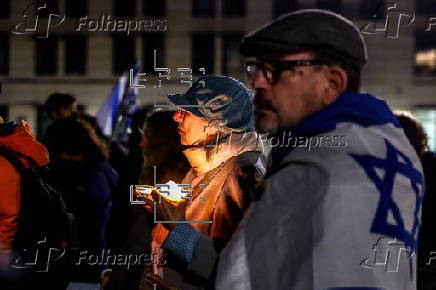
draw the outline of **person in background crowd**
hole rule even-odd
[[[393,112],[399,121],[403,129],[406,136],[418,155],[420,157],[424,155],[428,150],[428,137],[422,125],[415,117],[411,112],[407,111],[402,111],[398,110]]]
[[[4,123],[2,116],[0,116],[0,284],[2,289],[9,290],[39,289],[56,290],[64,289],[68,283],[67,274],[65,268],[67,261],[61,257],[53,264],[49,257],[48,262],[38,258],[38,253],[42,256],[47,256],[53,247],[59,249],[68,242],[70,229],[64,203],[59,193],[48,184],[45,175],[49,161],[49,156],[47,148],[36,140],[32,132],[32,128],[25,121]],[[0,94],[2,91],[2,85],[0,81]],[[41,271],[41,267],[48,267]],[[25,264],[31,261],[30,266]],[[34,255],[36,250],[36,261]]]
[[[183,219],[188,221],[203,221],[203,223],[180,223],[175,226],[170,223],[158,224],[153,231],[152,255],[167,254],[165,268],[158,263],[153,264],[153,272],[171,284],[182,289],[200,289],[211,286],[212,281],[202,279],[196,272],[208,271],[216,254],[230,239],[250,202],[255,198],[256,180],[260,180],[264,169],[262,147],[257,135],[254,131],[254,118],[250,91],[244,84],[232,78],[218,75],[208,75],[197,80],[185,94],[169,95],[169,100],[176,106],[183,106],[174,115],[174,119],[178,124],[178,129],[184,148],[183,152],[192,167],[182,181],[182,184],[190,184],[192,192],[191,201],[178,203],[175,211],[166,211],[164,197],[160,203],[157,196],[153,196],[158,206],[156,210],[159,220],[176,221]],[[183,252],[184,244],[190,244],[198,241],[202,246],[200,255],[210,258],[203,264],[197,264],[191,252]]]
[[[189,164],[186,158],[181,151],[180,135],[178,131],[177,124],[173,119],[174,112],[168,111],[159,111],[151,114],[146,121],[143,132],[144,134],[140,145],[144,150],[145,164],[141,176],[141,184],[154,185],[154,168],[156,165],[156,182],[160,184],[172,180],[176,182],[181,182],[183,178],[186,174],[189,168]]]
[[[76,98],[72,95],[68,93],[54,93],[49,96],[44,105],[44,107],[50,119],[54,121],[59,120],[70,118],[84,120],[90,124],[94,129],[99,138],[106,139],[106,138],[103,134],[101,129],[97,123],[96,118],[86,113],[84,105],[78,104],[76,107]],[[50,131],[51,123],[47,128],[45,135],[49,135]]]
[[[132,121],[128,144],[122,144],[123,150],[121,150],[121,146],[116,142],[111,142],[110,145],[111,156],[109,161],[112,167],[116,169],[119,174],[119,185],[113,193],[113,200],[110,220],[108,232],[109,236],[110,249],[118,250],[125,245],[129,231],[134,221],[134,215],[133,208],[130,202],[129,192],[131,184],[138,184],[144,163],[143,150],[140,145],[142,141],[142,129],[150,108],[146,107],[134,114]]]
[[[65,211],[64,205],[59,193],[52,189],[46,181],[44,173],[49,160],[48,150],[43,145],[35,140],[30,127],[26,122],[9,122],[5,124],[0,117],[0,284],[2,289],[13,290],[19,290],[30,289],[31,287],[52,290],[65,289],[68,282],[65,259],[51,260],[46,261],[40,258],[49,255],[49,249],[62,247],[68,239],[68,218]],[[51,264],[45,271],[41,271],[41,267],[47,267],[47,263]]]
[[[173,112],[167,111],[158,111],[152,113],[146,118],[143,133],[143,137],[139,145],[144,150],[144,164],[139,184],[146,185],[154,185],[154,166],[156,166],[156,183],[163,184],[171,180],[180,184],[183,178],[189,170],[189,164],[186,158],[180,150],[180,137],[177,128],[177,124],[173,119]],[[151,232],[154,225],[152,216],[139,205],[130,205],[134,210],[134,216],[133,225],[130,229],[129,236],[121,252],[126,255],[138,255],[145,254],[150,256],[151,248]],[[144,268],[149,268],[151,264],[140,263],[127,269],[122,265],[114,267],[108,283],[104,289],[107,290],[135,290],[139,289]]]
[[[107,249],[107,228],[112,201],[112,192],[118,184],[118,173],[108,164],[109,153],[106,143],[97,136],[92,126],[85,121],[69,118],[57,121],[51,125],[51,134],[44,140],[52,158],[51,166],[53,182],[62,193],[66,203],[67,209],[74,217],[76,234],[72,244],[81,251],[86,251],[90,254],[101,255],[103,249]],[[76,266],[72,271],[72,282],[67,289],[99,289],[100,275],[104,267],[85,265]]]
[[[407,137],[420,158],[422,163],[425,179],[425,193],[422,205],[422,224],[419,236],[418,245],[418,273],[417,282],[418,290],[432,290],[436,289],[436,263],[431,261],[436,259],[434,254],[436,242],[436,233],[434,229],[434,224],[436,220],[436,213],[434,209],[436,202],[436,185],[435,181],[436,173],[436,155],[428,150],[427,135],[421,123],[408,111],[396,111],[395,115],[398,119]]]
[[[8,262],[13,249],[13,243],[17,228],[17,222],[20,205],[20,175],[13,165],[4,157],[0,154],[0,263],[4,266]],[[47,165],[49,161],[48,151],[43,145],[36,141],[32,133],[29,125],[23,121],[17,126],[11,126],[11,123],[4,123],[0,116],[0,146],[11,151],[17,152],[23,155],[21,159],[23,166],[32,167],[32,164],[25,158],[29,158],[39,166]]]
[[[91,115],[86,112],[86,107],[82,104],[77,104],[76,108],[76,112],[73,115],[74,118],[75,116],[79,119],[84,120],[90,124],[94,129],[98,137],[107,141],[107,137],[103,134],[102,130],[97,121],[96,117],[95,117]]]
[[[72,117],[76,111],[75,106],[76,99],[73,95],[65,93],[54,93],[49,96],[44,105],[44,107],[50,119],[55,120],[64,119]]]

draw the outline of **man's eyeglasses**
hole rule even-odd
[[[286,70],[293,70],[297,66],[302,66],[325,65],[330,65],[326,62],[321,60],[274,60],[272,61],[258,62],[254,61],[250,61],[245,63],[247,77],[251,80],[255,77],[258,71],[262,72],[264,76],[270,84],[275,84],[279,79],[282,72]]]

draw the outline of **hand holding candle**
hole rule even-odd
[[[173,221],[186,220],[185,215],[187,203],[189,199],[187,196],[187,191],[183,189],[180,185],[172,181],[170,181],[165,184],[159,186],[159,188],[148,185],[138,185],[134,186],[135,200],[143,200],[146,204],[145,208],[152,213],[153,209],[153,204],[156,203],[156,213],[158,221]],[[169,229],[171,229],[175,224],[165,223],[163,225]]]
[[[186,220],[186,215],[185,217],[186,212],[187,200],[185,199],[180,199],[180,201],[174,201],[167,199],[164,195],[160,194],[156,191],[152,191],[150,195],[153,201],[156,205],[156,214],[159,221],[175,221]],[[174,223],[162,223],[167,229],[171,230],[175,225]]]

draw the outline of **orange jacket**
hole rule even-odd
[[[9,253],[12,248],[12,242],[17,229],[17,221],[20,204],[20,176],[16,169],[5,158],[0,155],[0,254]],[[48,152],[45,146],[36,141],[31,132],[30,127],[26,122],[22,121],[12,134],[7,136],[0,136],[0,147],[4,147],[9,150],[17,152],[25,156],[29,157],[40,166],[48,165],[49,159]],[[24,167],[30,168],[31,166],[25,158],[21,160]]]

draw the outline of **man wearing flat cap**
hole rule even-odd
[[[283,16],[245,37],[240,48],[242,54],[249,58],[246,67],[255,94],[256,130],[278,136],[296,137],[299,143],[281,144],[272,148],[270,168],[267,172],[265,189],[259,201],[250,207],[251,216],[242,222],[239,230],[221,253],[216,280],[217,289],[381,289],[416,290],[416,262],[417,240],[420,223],[420,211],[423,194],[423,176],[420,162],[397,120],[385,102],[369,94],[359,94],[361,68],[367,60],[367,52],[361,33],[351,22],[339,15],[321,10],[300,10]]]
[[[197,260],[197,265],[204,265],[198,273],[215,280],[216,288],[225,290],[266,289],[321,290],[378,289],[416,290],[416,254],[424,180],[419,159],[406,137],[398,121],[384,101],[369,94],[359,93],[361,69],[367,60],[367,51],[362,35],[352,23],[340,15],[321,10],[300,10],[283,16],[245,37],[240,48],[242,54],[249,58],[245,66],[255,93],[255,125],[258,132],[278,137],[281,143],[272,148],[264,192],[249,208],[233,237],[219,255],[216,272],[207,269],[212,263],[205,256],[196,255],[203,245],[186,243],[179,246],[189,248]]]

